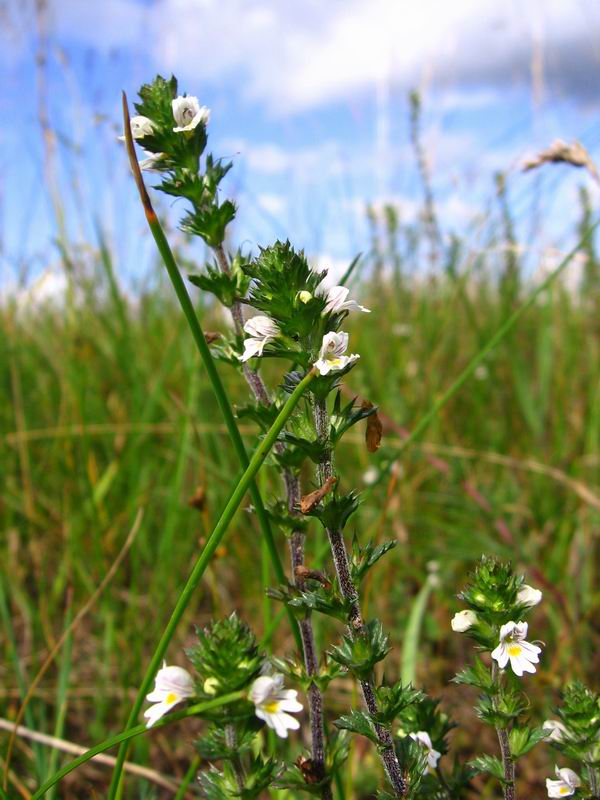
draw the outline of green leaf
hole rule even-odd
[[[358,633],[352,638],[348,635],[344,636],[341,645],[335,646],[329,651],[329,655],[337,662],[344,666],[360,680],[369,678],[376,663],[384,659],[390,650],[387,637],[379,620],[375,619],[366,624],[362,633]]]
[[[541,726],[537,727],[529,728],[525,726],[520,727],[514,726],[509,733],[509,740],[511,753],[514,759],[516,759],[528,753],[534,746],[547,737],[547,732]]]
[[[334,721],[334,725],[339,728],[364,736],[376,744],[380,743],[379,742],[374,725],[369,715],[365,712],[357,710],[352,710],[349,714],[341,717]]]
[[[364,547],[360,546],[356,537],[353,540],[351,567],[352,580],[355,584],[361,581],[378,560],[397,545],[397,541],[393,540],[389,540],[377,545],[373,541],[369,541]]]
[[[378,709],[378,713],[371,716],[374,721],[384,725],[391,723],[397,716],[403,712],[410,706],[414,704],[423,702],[425,698],[424,693],[410,686],[412,685],[404,686],[399,682],[391,686],[380,686],[375,689]]]
[[[318,518],[326,529],[335,530],[343,530],[349,518],[358,509],[359,503],[358,493],[354,491],[344,495],[335,495],[335,489],[333,494],[329,495],[317,506],[308,513],[309,516],[313,516]]]
[[[501,781],[504,782],[504,771],[502,763],[498,758],[494,756],[485,755],[476,758],[470,761],[469,765],[477,773],[489,774]]]
[[[492,679],[490,671],[478,657],[472,666],[467,667],[457,674],[452,680],[455,684],[461,684],[470,685],[475,687],[490,694],[494,694],[497,687]]]

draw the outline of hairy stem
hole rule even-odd
[[[600,788],[598,780],[598,776],[594,767],[590,764],[586,764],[590,786],[591,796],[593,800],[598,800],[600,797]]]
[[[238,752],[237,751],[237,740],[235,726],[229,723],[225,725],[225,739],[227,746],[232,752],[231,762],[240,794],[243,793],[245,786],[245,776],[243,766]]]
[[[351,637],[363,636],[365,632],[365,625],[361,614],[358,591],[352,580],[349,559],[343,535],[341,530],[327,528],[327,532],[339,586],[343,596],[349,603],[348,627]],[[405,797],[409,791],[393,746],[393,741],[390,729],[375,723],[375,728],[381,747],[380,751],[383,764],[391,784],[397,797]],[[316,431],[320,440],[325,442],[329,441],[329,419],[325,400],[316,400],[314,404],[314,415]],[[370,714],[376,714],[378,709],[372,680],[361,680],[360,684],[365,704]],[[333,461],[331,449],[327,449],[317,471],[321,484],[333,475]]]
[[[311,729],[311,751],[314,770],[319,779],[325,778],[325,741],[323,700],[321,692],[317,685],[312,682],[308,691],[309,716]],[[312,620],[309,615],[299,623],[305,669],[309,676],[318,675],[318,659],[316,650]],[[301,496],[301,487],[298,475],[291,468],[284,468],[283,479],[286,491],[288,510],[291,515],[298,516]],[[243,373],[247,383],[256,401],[264,405],[269,405],[271,401],[268,391],[261,377],[248,364],[244,364]],[[293,530],[290,540],[290,556],[293,582],[296,583],[296,568],[304,566],[304,543],[305,535],[302,529]],[[243,333],[243,313],[241,301],[236,301],[231,308],[231,312],[236,332],[240,337]],[[215,254],[220,270],[229,273],[230,267],[229,261],[222,245],[215,248]],[[322,788],[322,800],[331,800],[332,796],[329,784]],[[283,442],[277,442],[274,449],[281,454],[285,449]]]
[[[496,731],[498,737],[504,773],[503,793],[505,800],[516,800],[515,773],[515,764],[511,754],[508,731],[507,729],[496,726]],[[491,673],[493,682],[496,683],[499,676],[499,669],[496,661],[492,660],[492,668]],[[493,706],[497,709],[497,693],[493,699]]]

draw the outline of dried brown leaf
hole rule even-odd
[[[306,495],[301,498],[300,507],[303,514],[306,514],[313,510],[318,504],[333,488],[337,481],[337,477],[332,476],[327,479],[323,485],[316,490]]]

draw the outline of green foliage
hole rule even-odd
[[[414,688],[411,685],[405,686],[398,682],[391,686],[387,686],[383,685],[376,688],[375,692],[378,706],[378,713],[372,716],[372,719],[379,724],[386,725],[391,723],[398,717],[406,713],[410,706],[424,702],[425,696],[421,691]],[[416,728],[416,730],[420,730],[424,729],[429,730],[429,728]]]
[[[498,757],[486,755],[475,758],[468,763],[475,773],[481,773],[488,774],[503,782],[504,780],[504,771],[502,763]]]
[[[470,584],[459,594],[459,598],[485,620],[493,624],[500,625],[514,618],[515,609],[522,610],[523,606],[517,602],[517,594],[523,583],[523,576],[516,576],[510,563],[501,561],[495,558],[484,556],[471,576]]]
[[[209,246],[215,248],[220,246],[224,242],[226,226],[235,218],[236,212],[235,204],[229,200],[225,200],[220,204],[216,201],[188,212],[181,222],[181,229],[187,233],[200,236]]]
[[[201,696],[210,697],[242,689],[250,684],[259,674],[263,661],[255,637],[246,624],[242,622],[234,611],[229,617],[212,623],[204,629],[196,629],[197,643],[185,652],[200,677]]]
[[[314,580],[306,580],[306,585],[310,588],[303,589],[290,585],[267,589],[268,597],[285,603],[295,611],[300,618],[304,617],[314,611],[334,618],[343,622],[347,621],[349,604],[332,584],[324,585]]]
[[[473,686],[489,694],[495,693],[499,687],[493,681],[490,670],[486,666],[481,659],[476,658],[471,666],[468,666],[461,671],[452,679],[454,683],[469,685]]]
[[[241,733],[237,732],[235,747],[231,748],[227,742],[225,728],[213,725],[208,732],[195,742],[195,746],[199,754],[205,759],[210,761],[221,760],[230,760],[235,757],[251,752],[256,736],[256,731],[252,730],[248,730]]]
[[[364,625],[364,630],[353,638],[345,634],[341,645],[335,646],[329,651],[329,655],[337,662],[345,667],[360,680],[365,680],[369,678],[375,664],[383,659],[391,649],[388,643],[388,638],[383,629],[382,623],[375,618]]]
[[[494,727],[505,728],[527,710],[528,706],[528,702],[527,698],[523,693],[507,689],[503,689],[494,697],[486,695],[481,696],[476,709],[478,715],[481,720]]]
[[[439,709],[439,700],[421,694],[419,699],[405,705],[398,715],[402,728],[406,731],[414,733],[425,730],[429,735],[434,749],[445,755],[448,750],[446,738],[448,734],[456,725],[449,720],[447,715]]]
[[[355,491],[345,494],[336,494],[335,489],[333,494],[329,495],[317,506],[308,513],[309,516],[317,517],[326,529],[335,530],[342,530],[345,526],[352,514],[356,512],[360,503],[358,495]]]
[[[334,721],[334,724],[340,729],[361,735],[371,740],[373,743],[378,744],[378,740],[373,721],[368,713],[354,709],[348,715],[344,715]]]
[[[591,690],[580,681],[575,681],[566,687],[562,696],[562,702],[555,711],[566,730],[560,738],[550,740],[550,744],[567,756],[577,761],[593,764],[596,769],[600,767],[600,695]]]
[[[355,398],[342,407],[340,390],[336,394],[332,411],[330,415],[330,432],[329,436],[332,447],[335,447],[347,431],[357,423],[376,413],[377,407],[373,406],[366,408],[359,405],[355,405]]]
[[[324,300],[315,296],[316,289],[327,272],[316,272],[310,268],[303,251],[295,252],[289,241],[283,242],[277,241],[274,245],[261,249],[258,258],[244,266],[244,270],[252,279],[248,302],[259,310],[277,320],[284,334],[294,338],[302,339],[314,335],[319,343],[322,332],[320,327],[315,328],[325,304]],[[308,292],[313,298],[305,304],[299,297],[301,292]]]
[[[366,545],[361,546],[356,535],[353,539],[351,566],[351,573],[353,581],[358,585],[366,575],[371,568],[387,553],[397,545],[397,540],[392,540],[376,545],[373,541],[369,541]]]
[[[509,743],[512,756],[515,760],[526,754],[537,744],[545,739],[547,733],[541,726],[532,728],[525,726],[514,726],[509,733]]]
[[[152,83],[143,85],[139,92],[139,101],[134,104],[137,113],[152,120],[154,127],[152,133],[137,141],[147,152],[164,154],[160,167],[172,172],[186,185],[184,191],[189,191],[189,182],[198,170],[199,160],[206,146],[207,140],[205,124],[200,123],[187,135],[174,131],[175,123],[172,107],[172,100],[178,95],[178,86],[176,78],[165,79],[159,74]],[[175,194],[172,190],[172,178],[166,178],[164,192]]]
[[[242,270],[238,268],[233,268],[227,273],[222,271],[217,267],[206,265],[206,274],[192,275],[188,276],[190,282],[203,290],[211,293],[216,296],[221,303],[227,307],[231,307],[235,302],[243,298],[246,294],[248,286],[248,282]]]

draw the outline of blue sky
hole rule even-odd
[[[585,181],[598,200],[598,193],[583,174],[550,167],[539,177],[519,173],[521,160],[558,138],[579,139],[600,158],[600,5],[594,0],[473,0],[402,2],[398,0],[254,0],[105,0],[101,4],[78,0],[48,0],[48,15],[40,21],[28,0],[9,0],[2,26],[2,193],[0,197],[1,283],[26,269],[31,277],[58,259],[57,231],[39,123],[40,102],[46,107],[54,141],[55,191],[64,210],[69,241],[81,245],[93,241],[99,222],[109,235],[122,275],[141,275],[153,255],[118,136],[120,89],[133,98],[137,87],[158,72],[178,75],[181,88],[212,108],[209,149],[235,160],[227,188],[240,204],[234,243],[261,244],[286,235],[324,263],[338,267],[368,246],[365,204],[393,201],[406,221],[418,214],[421,193],[408,136],[408,90],[416,88],[422,92],[424,139],[444,233],[468,232],[475,247],[486,224],[481,218],[493,200],[493,172],[508,171],[510,197],[526,238],[534,214],[541,220],[536,241],[568,248],[574,241],[577,187]],[[46,50],[45,89],[40,90],[36,60],[41,48]],[[181,210],[162,199],[163,212],[174,226]]]

